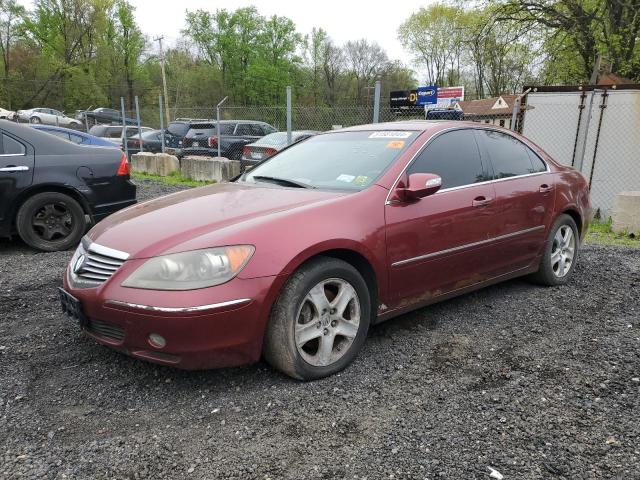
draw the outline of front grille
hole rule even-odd
[[[100,255],[92,251],[90,246],[88,252],[87,252],[85,261],[77,275],[85,279],[97,281],[101,283],[109,279],[124,262],[125,261],[104,255]]]
[[[105,247],[91,242],[85,238],[78,248],[71,261],[70,267],[71,271],[72,283],[78,287],[94,287],[105,282],[119,269],[129,256],[127,253]]]
[[[124,338],[124,329],[117,325],[112,324],[98,320],[89,319],[86,327],[88,331],[97,336],[106,338],[118,341],[122,341]]]

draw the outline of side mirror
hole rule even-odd
[[[408,200],[415,200],[435,194],[440,188],[442,184],[442,181],[441,177],[435,174],[427,173],[415,173],[408,176],[408,187],[401,189],[404,197]]]

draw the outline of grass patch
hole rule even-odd
[[[588,232],[586,238],[586,242],[601,244],[636,247],[640,247],[640,240],[639,235],[625,232],[619,233],[612,232],[612,221],[610,217],[607,221],[593,219],[590,223]]]
[[[148,180],[169,185],[177,185],[193,187],[199,187],[216,183],[216,181],[198,181],[182,176],[180,172],[174,172],[168,176],[163,176],[148,174],[147,173],[133,172],[130,176],[135,180]]]

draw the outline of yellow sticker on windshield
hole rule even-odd
[[[391,141],[387,143],[386,147],[392,149],[402,149],[404,146],[405,142],[401,140],[394,140],[396,141]]]
[[[368,177],[366,176],[357,176],[353,181],[353,183],[359,185],[363,185],[367,183],[368,179]]]

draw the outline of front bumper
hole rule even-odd
[[[271,305],[280,277],[265,277],[245,280],[236,278],[225,284],[201,290],[174,292],[144,290],[121,287],[120,283],[144,260],[129,260],[105,283],[95,288],[71,288],[68,268],[64,281],[64,289],[82,302],[82,308],[87,321],[82,327],[83,332],[98,342],[128,355],[153,362],[185,369],[202,369],[239,366],[257,361],[261,353],[263,337]],[[167,343],[160,349],[148,339],[151,334],[161,335]]]

